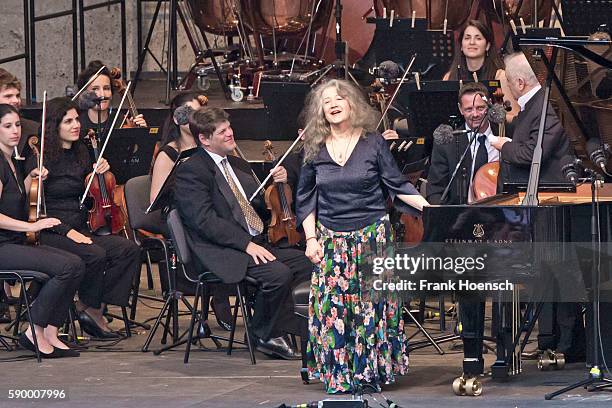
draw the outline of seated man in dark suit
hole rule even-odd
[[[472,179],[480,167],[486,163],[499,160],[499,153],[492,145],[498,138],[493,132],[487,117],[488,105],[482,97],[488,96],[488,90],[482,83],[467,83],[460,89],[458,100],[459,109],[465,121],[465,130],[477,130],[478,134],[473,140],[471,147],[462,164],[467,178],[462,177],[462,169],[458,172],[444,203],[441,202],[442,195],[463,152],[466,148],[472,136],[471,132],[454,136],[458,139],[445,144],[435,143],[432,151],[430,167],[427,180],[427,200],[432,204],[445,204],[450,205],[465,204],[473,200],[472,191]]]
[[[513,121],[509,129],[511,138],[500,138],[494,145],[501,153],[500,177],[502,182],[527,183],[537,139],[544,99],[544,91],[523,53],[519,52],[509,55],[505,58],[506,74],[508,81],[508,86],[514,98],[518,101],[521,111]],[[565,181],[561,170],[563,157],[569,154],[569,141],[560,122],[555,113],[554,109],[549,105],[547,111],[543,138],[541,168],[540,173],[540,183],[561,183]]]
[[[299,358],[299,354],[293,351],[283,335],[288,323],[293,320],[290,298],[290,290],[293,285],[310,278],[312,267],[303,252],[291,248],[283,249],[273,248],[267,244],[262,217],[266,211],[261,194],[251,204],[247,201],[258,186],[247,162],[231,154],[236,147],[228,116],[223,110],[216,108],[201,108],[190,116],[190,129],[200,147],[199,151],[177,169],[175,188],[175,201],[186,228],[189,243],[199,268],[213,272],[227,284],[239,282],[247,275],[258,280],[259,286],[251,328],[257,349],[265,353],[288,359]],[[287,172],[280,166],[274,174],[275,181],[286,181]]]

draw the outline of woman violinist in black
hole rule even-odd
[[[44,245],[34,246],[25,245],[25,232],[39,232],[58,226],[61,222],[55,218],[45,218],[33,223],[27,223],[27,195],[32,179],[38,175],[37,167],[28,174],[24,180],[19,164],[12,157],[14,148],[19,142],[21,131],[19,112],[13,107],[6,104],[0,104],[0,263],[2,269],[29,270],[41,272],[49,276],[49,280],[44,284],[31,308],[31,314],[39,350],[42,357],[48,358],[63,357],[77,357],[79,353],[71,349],[57,338],[59,328],[65,321],[76,290],[85,272],[85,266],[81,259],[70,253]],[[35,352],[32,333],[29,327],[20,337],[18,342],[25,348]],[[43,176],[48,172],[43,168]]]
[[[45,164],[49,172],[45,185],[45,191],[47,215],[61,220],[61,224],[41,234],[41,243],[73,253],[82,259],[86,266],[86,275],[78,289],[79,299],[77,306],[79,320],[84,330],[93,336],[101,338],[115,338],[117,334],[111,331],[103,315],[105,304],[127,306],[133,276],[140,272],[140,256],[138,247],[126,238],[114,235],[98,236],[90,233],[87,223],[87,209],[80,207],[80,199],[85,189],[85,178],[91,171],[92,165],[87,148],[80,138],[81,127],[76,104],[65,97],[52,99],[48,104],[46,122]],[[96,172],[103,173],[109,170],[109,165],[103,158]]]

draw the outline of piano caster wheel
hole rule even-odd
[[[545,350],[538,360],[538,369],[542,371],[550,370],[551,369],[556,370],[560,370],[564,369],[565,363],[565,358],[563,353],[559,353],[549,350]]]
[[[472,377],[468,378],[462,376],[457,378],[453,381],[452,388],[455,395],[462,396],[480,396],[482,393],[482,385],[480,381],[476,377]]]

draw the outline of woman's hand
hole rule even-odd
[[[110,170],[110,166],[106,159],[101,157],[100,162],[96,170],[95,170],[97,174],[102,174]],[[95,162],[93,166],[95,169]]]
[[[30,178],[33,179],[38,178],[39,174],[39,170],[36,166],[29,174]],[[44,180],[47,178],[48,174],[48,170],[44,167],[42,169],[41,175],[42,173],[42,179]]]
[[[43,218],[33,223],[29,224],[30,228],[29,231],[32,232],[37,232],[42,230],[45,229],[51,228],[61,224],[60,220],[56,218]]]
[[[93,242],[90,237],[84,235],[77,231],[73,229],[72,229],[65,235],[73,241],[80,244],[92,244]]]
[[[392,140],[399,139],[399,135],[398,134],[395,130],[391,129],[388,129],[382,133],[383,138],[386,140]]]
[[[317,264],[321,262],[323,256],[323,252],[322,248],[317,239],[313,237],[307,240],[305,254],[308,258],[313,264]]]

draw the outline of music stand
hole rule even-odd
[[[185,161],[195,153],[198,149],[198,147],[182,151],[181,151],[165,181],[162,185],[157,195],[153,201],[145,211],[145,215],[154,211],[161,210],[165,210],[171,207],[173,203],[173,195],[174,183],[176,175],[176,169]]]
[[[119,185],[123,185],[131,178],[143,175],[149,174],[155,146],[160,137],[156,134],[151,134],[148,128],[118,128],[113,131],[113,136],[109,141],[104,155],[108,162]]]
[[[170,332],[168,325],[172,316],[172,335],[173,341],[177,341],[179,337],[178,332],[178,301],[181,300],[187,308],[191,310],[191,306],[185,298],[182,292],[176,290],[177,259],[174,247],[169,237],[164,237],[168,244],[171,274],[169,274],[169,283],[170,289],[165,295],[165,299],[164,304],[158,315],[156,320],[147,337],[142,349],[143,353],[147,351],[151,342],[164,316],[166,316],[166,325],[162,343],[164,345],[166,336],[165,333]],[[197,151],[198,147],[180,152],[179,155],[156,197],[145,211],[145,215],[155,211],[168,212],[173,204],[173,193],[176,170],[181,164]]]
[[[402,133],[406,132],[401,130],[397,132],[401,137],[398,139],[386,140],[390,150],[402,174],[412,173],[424,169],[427,163],[423,160],[429,155],[426,151],[426,139],[421,137],[404,137]]]
[[[596,31],[600,25],[605,24],[611,25],[612,21],[612,0],[561,0],[563,14],[561,22],[565,35],[576,36],[582,35],[587,36]]]
[[[428,74],[431,78],[440,78],[447,72],[453,58],[455,44],[453,31],[431,30],[426,30],[426,21],[421,19],[415,19],[415,28],[411,28],[412,19],[395,19],[390,27],[390,19],[376,18],[368,18],[366,22],[376,24],[376,30],[370,47],[362,59],[363,63],[368,66],[379,65],[384,61],[390,60],[402,65],[407,64],[416,53],[417,57],[413,65],[413,71],[425,72],[429,69]],[[435,64],[431,69],[431,63]]]

